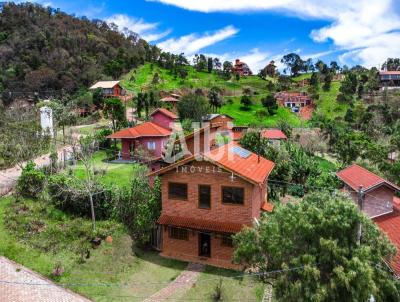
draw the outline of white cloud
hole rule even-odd
[[[332,41],[336,47],[345,53],[339,58],[345,63],[355,64],[360,63],[367,66],[375,66],[380,64],[388,57],[400,57],[400,21],[399,10],[395,8],[399,0],[382,0],[378,1],[364,0],[273,0],[266,1],[256,0],[169,0],[149,0],[179,7],[186,9],[208,13],[213,12],[229,12],[276,11],[305,18],[314,18],[331,21],[331,25],[311,31],[311,36],[315,42],[321,42]]]
[[[207,32],[201,35],[194,33],[176,38],[171,38],[162,42],[157,44],[162,50],[174,53],[184,53],[189,56],[194,54],[207,47],[214,44],[233,36],[240,31],[234,27],[230,25],[216,31],[212,32]]]
[[[138,34],[144,39],[150,42],[156,41],[161,39],[167,36],[171,31],[171,30],[160,32],[158,30],[159,23],[148,23],[141,19],[137,19],[124,14],[114,14],[106,19],[106,23],[113,23],[117,25],[122,32],[125,28]]]

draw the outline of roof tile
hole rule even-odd
[[[121,130],[110,135],[106,138],[116,139],[125,138],[134,138],[150,136],[152,137],[157,136],[169,136],[171,133],[171,131],[160,126],[152,122],[146,122],[144,123],[131,128]]]
[[[240,231],[245,226],[244,224],[227,222],[221,222],[213,220],[208,220],[186,217],[171,216],[162,214],[157,222],[162,225],[167,225],[198,230],[219,232],[224,233],[236,233]]]

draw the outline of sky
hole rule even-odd
[[[359,64],[369,67],[378,67],[389,57],[400,57],[400,0],[223,0],[75,0],[35,0],[40,4],[53,7],[77,16],[85,16],[90,19],[101,19],[117,24],[121,31],[126,28],[138,33],[141,37],[167,51],[186,54],[189,58],[198,53],[219,57],[223,60],[232,60],[239,58],[248,64],[255,73],[273,59],[279,64],[282,55],[292,52],[299,54],[303,59],[311,58],[315,61],[319,59],[328,62],[335,60],[341,65],[351,66]]]

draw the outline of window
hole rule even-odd
[[[211,205],[211,186],[207,185],[199,185],[198,189],[199,201],[199,208],[206,209],[210,209]]]
[[[169,237],[174,239],[183,240],[187,240],[189,239],[188,236],[189,235],[188,230],[179,228],[171,227],[169,229]]]
[[[147,145],[148,150],[155,150],[156,148],[156,143],[154,142],[148,142]]]
[[[170,199],[176,199],[187,200],[187,184],[181,183],[169,183],[169,190],[168,195]]]
[[[222,238],[221,244],[222,246],[233,247],[233,241],[231,236],[229,235],[223,235]]]
[[[224,203],[239,204],[243,205],[244,203],[244,188],[236,187],[222,187],[222,202]]]

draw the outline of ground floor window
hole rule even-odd
[[[174,227],[170,227],[169,230],[169,237],[174,239],[183,240],[188,240],[189,238],[189,234],[187,229],[176,228]]]
[[[151,141],[147,143],[147,146],[148,150],[155,150],[156,148],[156,143]]]
[[[231,236],[229,235],[224,235],[222,236],[222,240],[221,242],[222,246],[233,247],[233,240]]]

